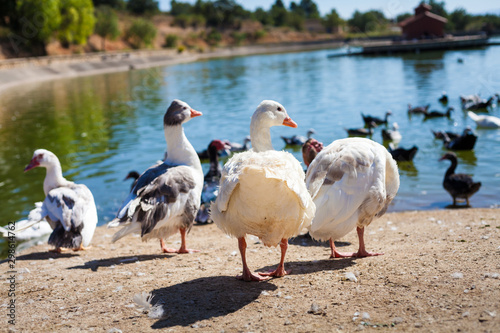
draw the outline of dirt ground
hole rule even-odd
[[[236,240],[225,235],[214,225],[195,225],[188,236],[188,246],[201,251],[193,254],[160,254],[159,241],[142,243],[139,237],[129,236],[114,244],[110,243],[111,236],[117,229],[98,228],[93,239],[93,247],[85,252],[56,254],[47,252],[49,246],[45,244],[35,246],[18,254],[16,264],[16,325],[7,324],[8,302],[7,296],[9,269],[7,261],[0,264],[4,288],[0,302],[2,330],[41,332],[82,331],[107,332],[141,332],[162,329],[168,332],[290,332],[380,331],[425,332],[500,332],[500,209],[456,209],[450,210],[390,213],[373,222],[365,232],[368,251],[385,251],[383,256],[355,259],[329,259],[329,247],[303,236],[292,239],[286,257],[286,268],[292,270],[291,275],[262,282],[241,282],[234,277],[241,272],[241,263]],[[267,271],[276,266],[279,260],[279,248],[266,248],[253,237],[248,237],[248,264],[252,270]],[[341,251],[356,251],[358,245],[356,231],[352,232],[336,244]],[[133,298],[140,293],[152,293],[154,308],[142,311]],[[177,235],[168,239],[167,245],[178,248],[181,238]]]

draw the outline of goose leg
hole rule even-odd
[[[336,249],[333,239],[330,239],[329,241],[331,250],[331,254],[330,258],[339,258],[352,257],[356,255],[356,252],[338,252]]]
[[[88,249],[92,248],[92,246],[84,247],[81,243],[80,246],[77,248],[73,248],[73,251],[79,251],[90,250]]]
[[[374,256],[383,255],[384,253],[367,252],[365,248],[364,239],[364,228],[361,228],[357,227],[357,230],[359,242],[359,247],[358,252],[353,255],[357,257],[361,257]]]
[[[332,239],[330,239],[331,254],[330,258],[354,257],[361,257],[374,256],[383,255],[384,253],[367,252],[365,248],[364,239],[364,228],[361,228],[357,227],[357,231],[359,243],[359,247],[358,252],[353,252],[343,253],[336,251],[336,249],[334,243]]]
[[[279,264],[275,271],[270,272],[266,273],[259,273],[259,275],[266,276],[270,276],[281,277],[286,275],[290,273],[290,269],[288,272],[284,268],[284,261],[286,253],[288,247],[288,243],[287,239],[282,239],[280,243],[281,253],[281,259]]]
[[[48,251],[49,252],[56,253],[60,253],[67,252],[68,250],[67,248],[57,247],[56,248]]]
[[[247,263],[246,262],[246,246],[247,248],[246,242],[244,237],[239,237],[238,240],[239,249],[242,260],[243,267],[243,271],[242,275],[240,275],[236,276],[237,279],[246,281],[250,282],[251,281],[263,281],[269,279],[268,277],[263,277],[252,273],[248,267]]]
[[[178,250],[170,248],[167,248],[165,243],[163,239],[160,239],[161,248],[163,253],[187,253],[200,252],[199,250],[189,249],[186,248],[186,240],[185,238],[186,230],[185,228],[181,228],[179,229],[181,236],[181,246]]]

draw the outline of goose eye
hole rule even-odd
[[[184,110],[188,109],[186,108],[188,107],[183,107]]]
[[[282,111],[282,108],[280,107],[277,108],[278,111]]]

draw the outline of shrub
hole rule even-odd
[[[154,40],[156,36],[157,31],[154,25],[149,21],[142,19],[136,19],[129,28],[127,32],[127,37],[134,47],[139,48],[143,46],[143,45],[150,46]]]
[[[255,40],[258,40],[265,37],[267,33],[265,30],[258,30],[254,32],[254,36],[253,36]]]
[[[94,30],[95,20],[93,4],[91,0],[62,0],[60,3],[60,10],[62,19],[61,24],[58,29],[59,39],[63,45],[76,44],[82,45],[86,44],[88,38]]]
[[[230,35],[232,36],[234,40],[236,45],[240,45],[247,37],[247,34],[245,33],[235,31]]]
[[[112,8],[108,6],[101,6],[96,9],[96,17],[97,21],[95,25],[95,33],[99,35],[102,39],[102,44],[101,49],[104,50],[105,48],[105,39],[108,38],[114,40],[119,36],[120,30],[119,32],[118,18],[116,14]]]
[[[177,35],[173,34],[168,34],[165,39],[165,47],[170,48],[174,48],[177,46],[178,40],[179,39]]]
[[[216,45],[222,40],[222,36],[221,33],[215,30],[211,30],[208,34],[206,38],[207,42],[211,45]]]

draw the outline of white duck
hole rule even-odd
[[[213,221],[226,233],[238,238],[239,248],[243,265],[243,275],[236,277],[247,281],[259,281],[267,279],[271,276],[281,277],[287,274],[284,268],[284,260],[288,244],[288,238],[295,236],[304,228],[309,225],[314,215],[315,207],[304,183],[304,173],[299,162],[288,152],[274,150],[271,142],[270,127],[282,125],[293,127],[298,127],[296,123],[289,117],[284,107],[275,101],[266,100],[260,103],[252,117],[250,128],[250,133],[253,150],[234,155],[224,166],[220,183],[220,189],[219,194],[215,202],[211,204],[211,213]],[[275,272],[252,274],[246,263],[246,234],[251,234],[260,238],[265,246],[276,246],[280,243],[281,251],[281,260]]]
[[[123,228],[114,235],[112,241],[114,242],[131,233],[140,233],[143,241],[159,237],[162,251],[166,253],[187,253],[197,251],[186,248],[185,234],[192,227],[197,212],[200,206],[200,200],[204,177],[199,157],[185,135],[182,125],[194,117],[201,116],[202,113],[194,110],[185,102],[175,99],[164,114],[164,131],[167,144],[167,157],[165,161],[148,169],[138,178],[137,183],[130,194],[125,200],[115,219],[109,223],[110,227],[126,224]],[[178,231],[181,235],[181,247],[177,250],[167,248],[163,239],[172,235]]]
[[[398,124],[394,121],[392,129],[382,129],[381,133],[382,135],[382,139],[385,141],[391,141],[396,145],[401,141],[402,137],[401,133],[399,132],[399,128]]]
[[[469,110],[468,115],[471,119],[475,121],[478,127],[491,128],[500,128],[500,118],[492,116],[484,115],[478,115],[471,111],[470,112]]]
[[[311,163],[306,174],[306,185],[316,205],[316,214],[310,228],[310,233],[313,238],[321,240],[329,240],[331,248],[331,257],[360,257],[384,254],[382,253],[370,253],[365,250],[364,237],[364,228],[370,224],[374,218],[384,214],[389,204],[395,196],[399,187],[399,175],[396,163],[386,149],[381,145],[371,140],[360,138],[348,138],[335,141],[320,152]],[[356,225],[359,241],[359,251],[354,253],[340,253],[336,251],[334,241],[344,236],[352,230]]]
[[[90,190],[84,184],[77,184],[67,180],[63,177],[60,163],[56,155],[49,151],[44,149],[39,149],[34,152],[33,158],[25,169],[25,172],[39,166],[46,168],[46,176],[44,182],[44,190],[46,197],[40,209],[37,208],[30,213],[29,219],[34,222],[39,222],[46,219],[52,227],[53,231],[49,238],[48,243],[55,246],[55,252],[61,252],[65,248],[71,248],[74,250],[84,250],[90,243],[94,233],[98,220],[97,212],[93,196]]]

